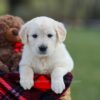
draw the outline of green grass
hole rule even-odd
[[[66,41],[67,47],[74,60],[75,64],[75,66],[73,72],[74,77],[73,82],[71,86],[72,92],[72,99],[75,100],[100,100],[100,29],[96,28],[74,28],[72,27],[68,29],[68,33]]]

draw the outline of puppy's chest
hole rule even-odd
[[[51,65],[50,61],[43,59],[39,60],[34,60],[34,62],[32,62],[33,71],[36,73],[43,74],[47,74],[51,73],[51,72],[53,68],[52,63]]]

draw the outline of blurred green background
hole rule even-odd
[[[48,16],[58,20],[64,23],[67,29],[68,33],[67,38],[65,42],[66,45],[74,60],[75,64],[75,66],[73,72],[74,77],[73,82],[71,86],[72,92],[72,100],[100,100],[100,77],[99,79],[100,73],[100,0],[0,0],[0,15],[9,14],[16,15],[21,17],[26,21],[37,16]]]

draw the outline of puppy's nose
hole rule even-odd
[[[40,51],[42,52],[46,52],[47,48],[47,46],[43,45],[42,44],[39,48]]]

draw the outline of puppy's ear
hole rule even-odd
[[[19,35],[23,44],[26,44],[28,40],[27,41],[28,36],[26,35],[28,35],[27,28],[26,24],[22,26],[19,32]]]
[[[56,20],[56,29],[57,37],[59,42],[64,42],[64,41],[66,37],[67,32],[64,25],[60,22],[57,22]]]

